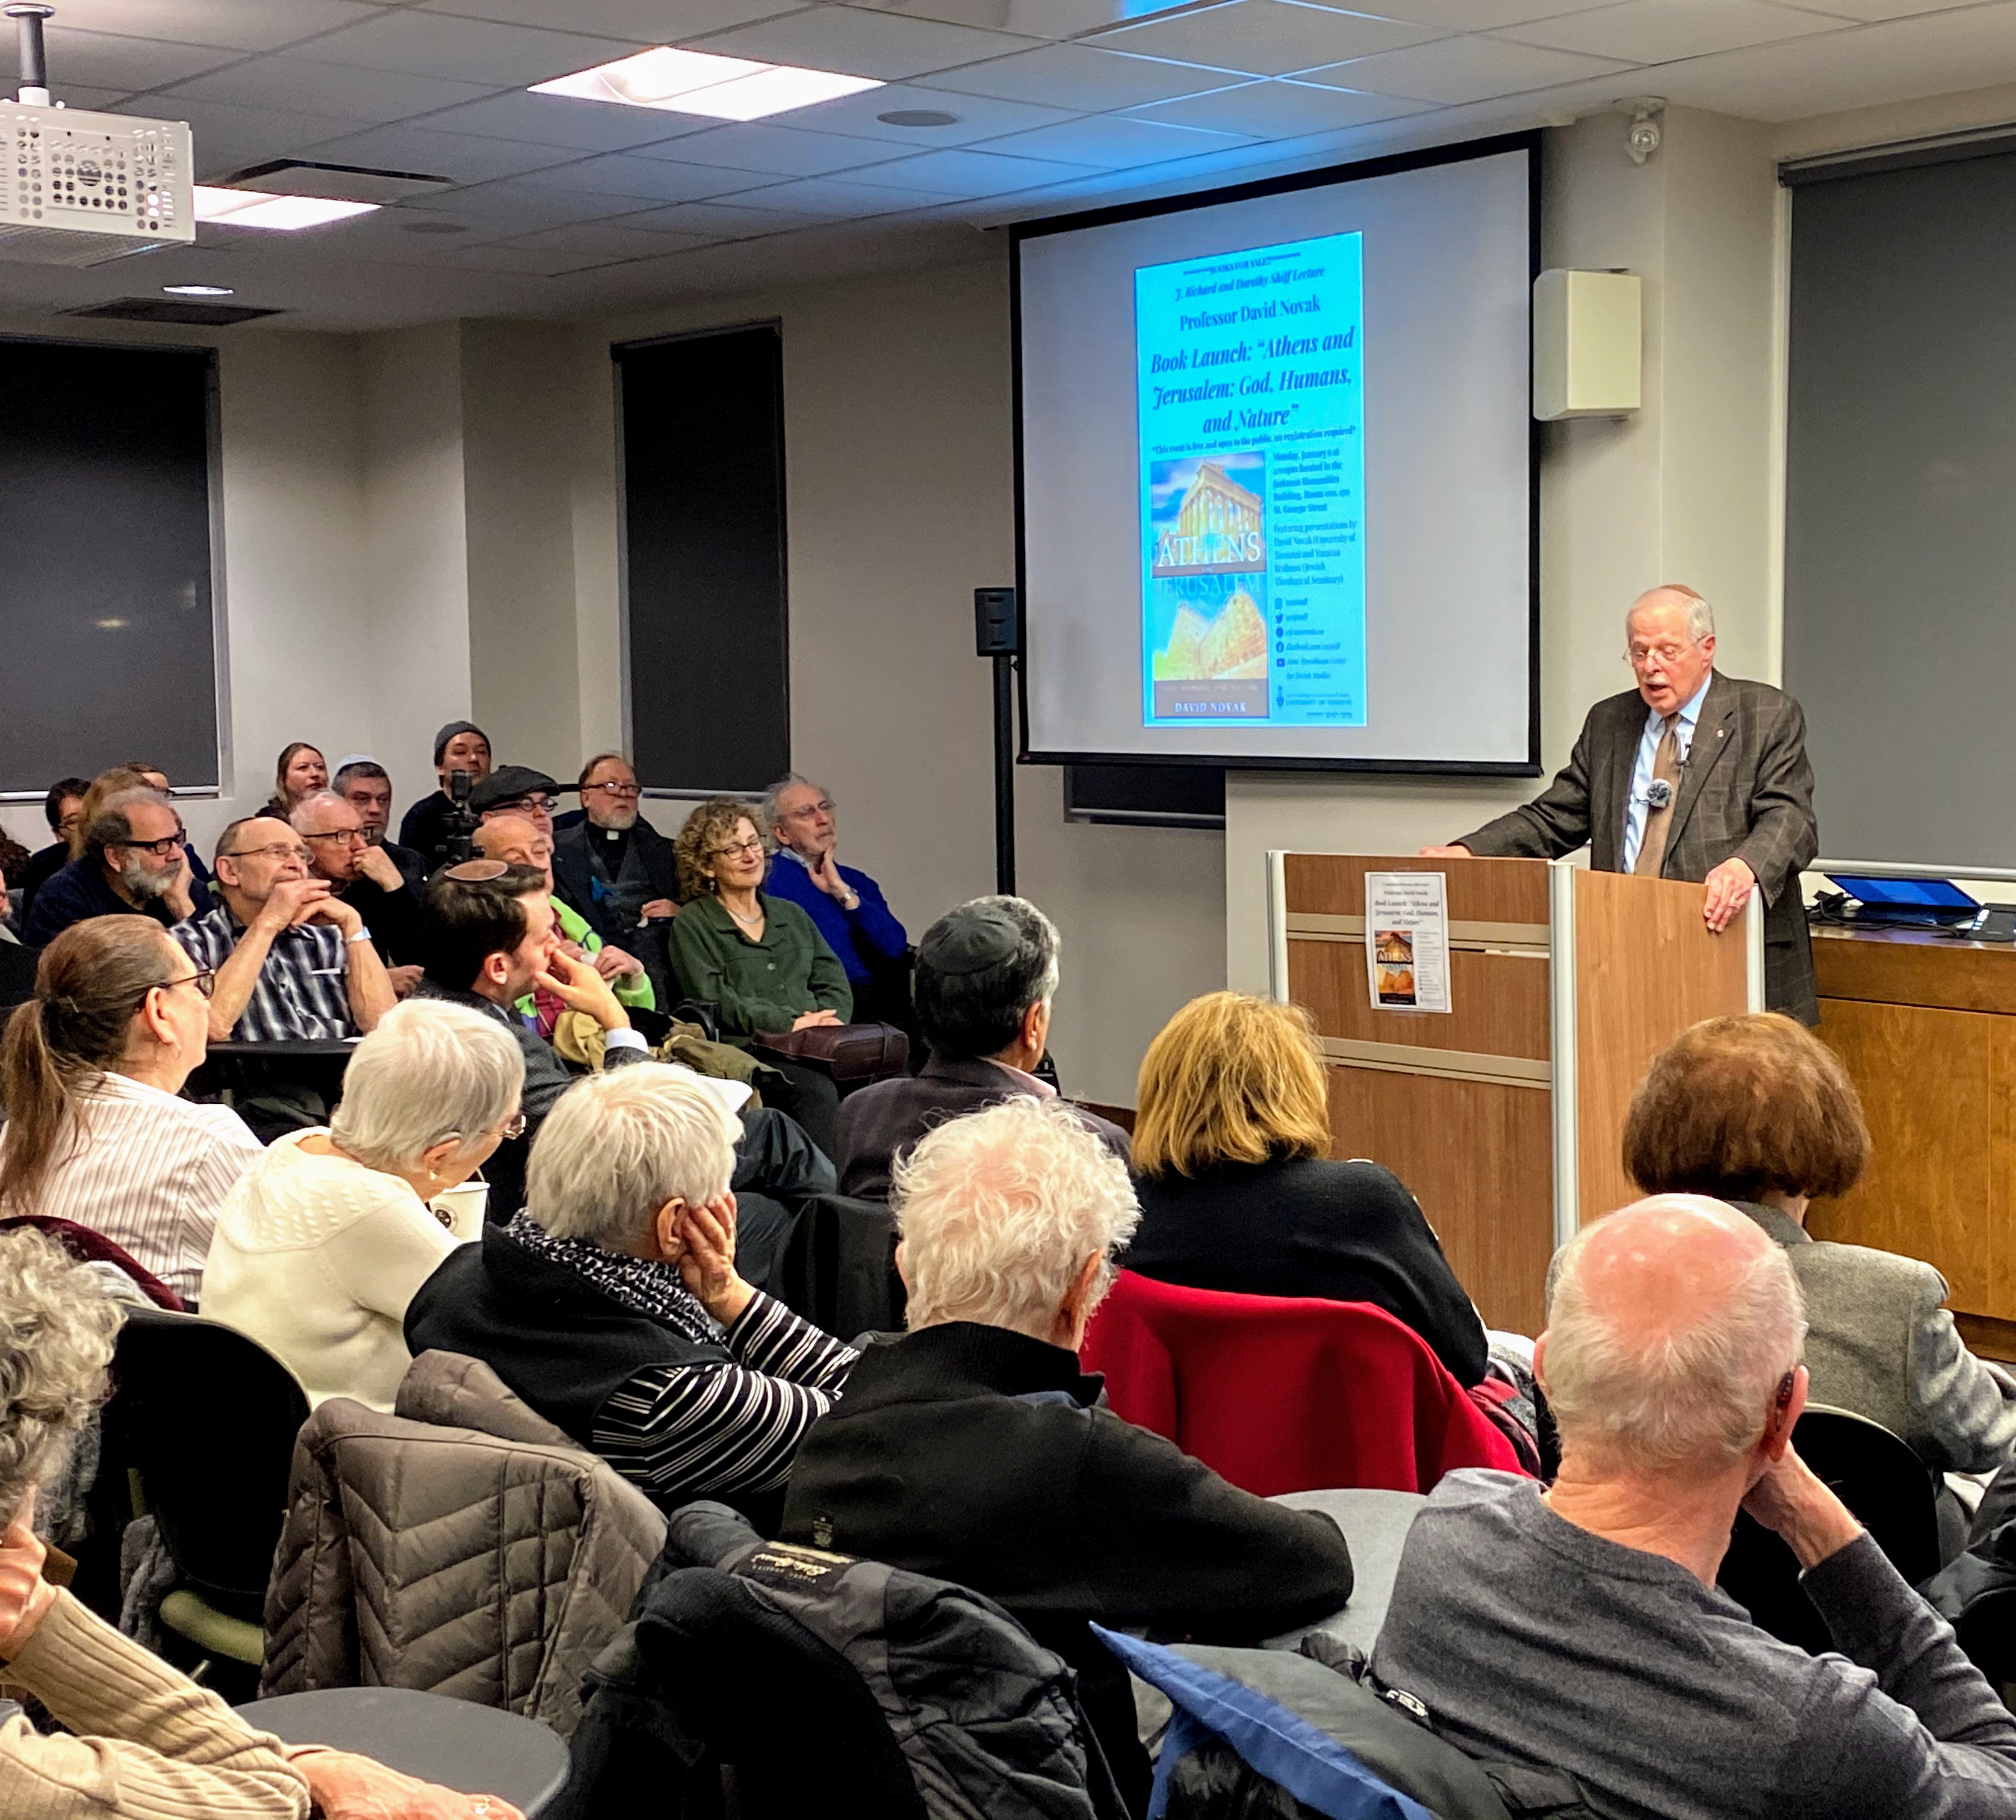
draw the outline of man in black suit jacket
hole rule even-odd
[[[1669,584],[1643,595],[1626,616],[1627,652],[1638,686],[1593,707],[1567,766],[1541,797],[1449,846],[1422,849],[1426,856],[1557,858],[1588,843],[1593,868],[1705,883],[1707,926],[1720,933],[1743,912],[1753,891],[1762,890],[1765,903],[1766,1003],[1810,1025],[1819,1021],[1812,954],[1798,875],[1819,852],[1802,711],[1796,700],[1769,685],[1723,676],[1713,668],[1715,638],[1710,604],[1691,588]]]
[[[1017,897],[989,897],[973,901],[941,917],[920,939],[913,975],[913,994],[918,1022],[931,1055],[918,1075],[888,1080],[850,1095],[841,1106],[839,1169],[841,1193],[869,1200],[888,1196],[893,1161],[936,1126],[1017,1095],[1053,1099],[1056,1091],[1033,1074],[1045,1054],[1058,973],[1059,938],[1054,926],[1037,907]],[[1129,1138],[1120,1128],[1078,1107],[1073,1113],[1125,1161],[1129,1156]]]

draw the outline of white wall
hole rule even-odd
[[[1677,108],[1666,112],[1665,147],[1643,167],[1630,164],[1616,117],[1600,115],[1546,135],[1543,260],[1546,266],[1629,268],[1644,279],[1644,405],[1633,417],[1550,424],[1544,430],[1540,477],[1543,763],[1550,774],[1564,761],[1589,704],[1630,685],[1622,659],[1622,613],[1638,592],[1664,580],[1698,586],[1717,606],[1723,664],[1736,674],[1768,676],[1774,615],[1770,498],[1773,376],[1772,289],[1775,178],[1764,128]],[[1266,987],[1264,856],[1268,850],[1399,851],[1454,838],[1535,793],[1539,783],[1233,774],[1228,795],[1226,893],[1227,977],[1237,988],[1259,991]]]
[[[913,936],[949,906],[993,889],[990,671],[972,650],[972,589],[1013,579],[1008,293],[1005,259],[996,241],[980,264],[696,304],[585,327],[576,350],[575,383],[593,408],[581,422],[573,494],[584,743],[599,744],[614,728],[617,600],[614,551],[615,473],[610,343],[700,327],[777,318],[783,334],[794,764],[832,789],[841,806],[842,856],[877,876]],[[1065,953],[1053,1045],[1067,1087],[1085,1097],[1130,1104],[1140,1051],[1176,1005],[1222,982],[1222,840],[1207,833],[1067,825],[1062,817],[1061,772],[1046,767],[1018,772],[1019,887],[1059,923]],[[667,803],[649,811],[668,831],[680,812]]]

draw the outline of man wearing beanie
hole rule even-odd
[[[1058,973],[1060,940],[1053,923],[1033,905],[1016,896],[977,898],[949,912],[926,931],[918,944],[913,987],[916,1016],[931,1057],[917,1076],[888,1080],[851,1095],[841,1104],[839,1164],[841,1193],[869,1200],[888,1196],[892,1160],[945,1120],[1017,1095],[1053,1099],[1056,1091],[1032,1073],[1045,1054]],[[1125,1161],[1129,1152],[1126,1133],[1081,1107],[1074,1114]]]
[[[430,870],[444,862],[457,825],[457,812],[450,791],[450,781],[455,771],[468,772],[473,785],[481,782],[491,769],[491,746],[485,733],[467,721],[453,721],[438,729],[434,742],[434,761],[441,787],[407,811],[401,824],[400,843],[422,854]]]

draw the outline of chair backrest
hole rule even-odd
[[[180,1297],[162,1281],[138,1263],[122,1246],[89,1227],[55,1216],[26,1214],[0,1220],[0,1232],[30,1226],[57,1241],[73,1259],[81,1263],[106,1263],[126,1275],[157,1307],[179,1311],[185,1307]]]
[[[1794,1430],[1793,1445],[1810,1469],[1831,1488],[1865,1527],[1908,1583],[1916,1585],[1939,1569],[1936,1485],[1931,1471],[1899,1437],[1874,1421],[1844,1410],[1809,1405]],[[1798,1564],[1786,1543],[1745,1514],[1740,1513],[1717,1580],[1720,1588],[1750,1611],[1754,1621],[1772,1635],[1817,1653],[1834,1647],[1824,1623],[1798,1584]]]
[[[802,1205],[772,1274],[772,1286],[787,1306],[827,1333],[846,1340],[865,1332],[892,1332],[902,1328],[907,1297],[894,1265],[895,1223],[891,1209],[884,1202],[834,1195],[810,1197]]]
[[[113,1393],[104,1413],[106,1463],[134,1469],[168,1552],[183,1580],[207,1596],[257,1608],[263,1596],[287,1503],[290,1463],[297,1435],[308,1413],[306,1396],[288,1369],[254,1340],[222,1323],[156,1309],[135,1309],[121,1326],[113,1365]]]
[[[1081,1353],[1085,1369],[1105,1374],[1108,1398],[1117,1414],[1169,1438],[1234,1484],[1260,1494],[1358,1486],[1425,1493],[1448,1471],[1469,1466],[1521,1471],[1511,1446],[1454,1381],[1424,1341],[1397,1319],[1370,1304],[1225,1293],[1177,1287],[1123,1271],[1093,1322]]]

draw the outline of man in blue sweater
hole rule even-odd
[[[829,793],[794,772],[770,786],[762,805],[763,825],[777,844],[764,889],[804,908],[844,966],[854,994],[856,1021],[885,1021],[907,1027],[910,1021],[907,980],[902,964],[908,948],[907,933],[888,908],[880,886],[864,872],[837,863],[836,810]]]

